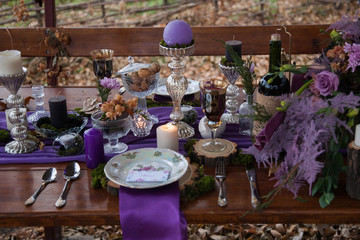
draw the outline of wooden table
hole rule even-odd
[[[91,178],[90,173],[85,164],[81,164],[82,169],[80,178],[73,183],[68,198],[68,202],[64,208],[58,209],[54,205],[63,187],[65,181],[62,177],[62,173],[67,163],[59,163],[57,164],[14,164],[0,165],[1,186],[0,191],[0,227],[39,226],[45,226],[46,238],[51,239],[61,239],[59,233],[62,225],[72,226],[81,225],[101,225],[105,224],[114,225],[119,224],[118,197],[112,196],[102,189],[92,189],[90,185]],[[243,167],[228,167],[227,172],[226,186],[228,191],[228,207],[222,208],[217,205],[217,197],[218,191],[215,190],[189,203],[183,203],[181,207],[189,223],[213,223],[217,224],[230,223],[321,223],[334,224],[349,223],[353,224],[360,223],[360,201],[352,199],[348,196],[345,190],[345,175],[341,180],[334,200],[328,208],[321,209],[318,202],[318,197],[308,197],[308,187],[303,187],[299,195],[309,201],[303,202],[295,200],[293,195],[285,189],[265,211],[251,214],[241,218],[244,213],[252,209],[250,201],[250,186]],[[56,95],[60,89],[67,99],[69,109],[81,106],[84,96],[94,96],[97,92],[96,88],[46,88],[45,97]],[[57,182],[49,184],[32,206],[28,207],[24,205],[25,200],[39,187],[44,170],[53,166],[58,169]],[[269,180],[266,169],[259,169],[258,174],[258,184],[260,195],[265,195],[272,189],[275,182]],[[20,88],[20,94],[25,97],[31,95],[31,88]],[[0,96],[5,96],[9,94],[6,89],[0,87]],[[213,175],[214,169],[208,168],[207,173]]]
[[[118,197],[109,195],[104,189],[92,189],[90,184],[91,180],[90,172],[82,162],[81,165],[81,174],[79,179],[72,183],[66,206],[59,209],[54,206],[65,182],[61,174],[67,163],[59,163],[55,164],[14,164],[0,165],[1,186],[0,191],[0,227],[39,226],[45,226],[46,239],[61,239],[61,226],[92,225],[119,225]],[[181,204],[181,208],[184,213],[188,223],[213,223],[217,224],[232,223],[321,223],[334,224],[347,223],[351,224],[360,223],[360,201],[352,199],[346,194],[343,178],[336,193],[335,199],[328,208],[321,209],[318,203],[318,197],[308,197],[308,190],[305,186],[299,195],[309,201],[301,202],[293,199],[293,195],[285,189],[267,209],[261,212],[251,214],[241,218],[244,213],[252,209],[250,201],[250,189],[244,168],[231,166],[226,169],[228,174],[226,182],[228,201],[228,206],[223,208],[217,206],[217,189],[191,202]],[[24,201],[39,187],[44,170],[52,166],[56,167],[58,171],[57,181],[48,185],[32,206],[25,206]],[[274,181],[269,181],[266,170],[262,169],[258,171],[258,185],[261,196],[267,194],[272,188]],[[207,174],[213,174],[214,169],[206,168]]]

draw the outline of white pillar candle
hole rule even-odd
[[[18,74],[22,72],[22,65],[21,56],[21,52],[16,50],[8,50],[0,52],[0,74],[7,75],[9,75]]]
[[[356,127],[355,136],[355,140],[354,144],[358,147],[360,147],[360,124],[357,124]]]
[[[11,130],[14,126],[12,123],[10,123],[8,116],[10,112],[13,109],[7,109],[6,111],[5,109],[6,121],[7,128],[10,132]],[[26,115],[27,109],[25,108],[19,108],[20,111],[25,113],[25,115]],[[28,127],[28,125],[27,116],[25,119],[25,121],[23,125],[26,127]]]
[[[165,148],[170,149],[174,151],[179,151],[179,147],[178,130],[177,126],[170,123],[160,126],[156,129],[157,145],[158,148]]]

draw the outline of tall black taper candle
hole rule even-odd
[[[49,99],[49,103],[50,117],[52,126],[57,127],[55,128],[60,128],[64,127],[64,126],[67,121],[67,111],[66,98],[63,96],[54,96],[56,97],[52,97]]]
[[[225,44],[226,45],[232,46],[233,50],[241,57],[242,53],[242,42],[237,40],[229,40],[231,41],[226,41]],[[230,52],[226,49],[225,56],[226,56],[226,60],[229,62],[234,62],[234,61],[231,56]]]

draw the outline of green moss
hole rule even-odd
[[[199,166],[196,171],[198,175],[194,180],[194,183],[190,185],[185,185],[184,189],[180,191],[180,200],[185,202],[190,201],[192,201],[198,197],[207,193],[213,190],[215,185],[215,180],[212,176],[208,176],[204,175],[204,171],[203,166]]]
[[[74,114],[69,114],[68,116],[68,120],[65,124],[63,128],[57,128],[51,125],[51,121],[49,117],[44,117],[39,119],[36,124],[39,128],[52,130],[52,131],[60,133],[66,131],[64,130],[70,129],[76,127],[80,127],[83,123],[83,121],[81,117]]]
[[[10,135],[9,131],[5,130],[6,129],[1,129],[0,132],[0,142],[8,142],[10,139]]]
[[[235,65],[235,63],[233,62],[226,61],[228,60],[224,57],[222,57],[220,62],[221,64],[221,65],[229,67],[234,67]]]
[[[181,45],[177,44],[173,46],[168,46],[165,42],[163,38],[160,43],[160,45],[168,48],[184,48],[189,47],[193,45],[194,45],[195,42],[194,39],[188,44],[183,44]]]
[[[253,155],[243,153],[241,149],[238,149],[238,153],[236,157],[232,162],[232,164],[237,165],[241,165],[252,168],[255,160]]]
[[[98,165],[98,167],[93,170],[92,169],[91,176],[92,177],[91,184],[92,188],[102,188],[106,189],[108,179],[107,178],[104,171],[105,163],[102,163]]]

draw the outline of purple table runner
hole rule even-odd
[[[70,161],[77,160],[75,161],[85,162],[85,155],[82,154],[74,156],[62,157],[57,156],[55,150],[52,149],[52,140],[44,140],[45,146],[43,150],[37,150],[28,154],[21,154],[15,155],[6,153],[4,150],[5,143],[0,143],[0,164],[19,163],[50,163]],[[118,140],[129,145],[129,150],[148,147],[156,147],[156,128],[160,125],[162,125],[170,121],[169,116],[172,110],[172,107],[156,107],[149,109],[149,112],[154,115],[158,116],[159,120],[159,123],[154,125],[149,136],[143,138],[135,137],[130,130],[128,135]],[[225,133],[223,134],[222,138],[227,139],[236,143],[237,143],[240,148],[246,148],[251,145],[251,138],[239,134],[238,124],[227,124]],[[201,108],[196,108],[198,115],[198,121],[191,126],[195,128],[195,134],[194,138],[201,139],[201,135],[198,131],[198,122],[204,115]],[[0,129],[6,129],[5,113],[0,111]],[[179,141],[180,145],[180,153],[184,154],[184,145],[187,140],[183,139]],[[106,160],[108,160],[117,154],[106,154]],[[92,127],[90,120],[86,127],[87,128]],[[29,124],[29,129],[33,129],[33,125]]]

